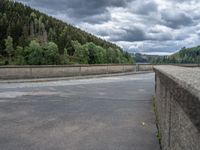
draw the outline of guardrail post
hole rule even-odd
[[[32,71],[32,67],[30,65],[30,78],[33,78]]]
[[[81,76],[81,67],[83,66],[79,66],[79,76]]]
[[[136,64],[136,72],[140,71],[139,70],[139,64]]]

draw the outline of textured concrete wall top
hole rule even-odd
[[[175,66],[166,65],[164,66],[155,66],[154,69],[158,70],[169,77],[170,78],[176,82],[181,86],[186,89],[190,92],[196,96],[200,99],[200,67],[192,68],[181,67]]]

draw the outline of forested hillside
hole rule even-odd
[[[170,56],[162,56],[155,58],[151,60],[151,63],[156,64],[167,64],[171,63],[186,64],[190,63],[190,64],[194,63],[195,64],[200,64],[200,46],[196,46],[198,47],[188,48],[183,48],[178,52]]]
[[[123,52],[121,48],[114,44],[101,39],[95,36],[63,22],[59,20],[55,19],[29,7],[19,3],[6,0],[0,0],[0,64],[27,64],[31,65],[54,64],[92,64],[115,63],[134,63],[132,58],[127,52]]]

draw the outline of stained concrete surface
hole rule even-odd
[[[8,84],[4,83],[0,83],[0,149],[3,150],[159,150],[159,145],[156,136],[157,128],[156,130],[155,119],[151,100],[154,93],[154,73],[148,74],[140,74],[123,76],[88,79],[34,83],[12,83]]]

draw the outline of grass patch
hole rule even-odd
[[[162,150],[161,141],[162,137],[159,127],[159,119],[157,107],[156,103],[156,99],[154,95],[152,99],[153,103],[153,108],[155,115],[155,121],[157,129],[157,131],[156,136],[158,140],[160,145],[160,149]]]

